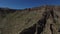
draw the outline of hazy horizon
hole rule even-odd
[[[45,5],[60,5],[60,0],[0,0],[0,7],[6,7],[16,9],[21,9],[28,8],[35,7],[43,5],[47,4]]]

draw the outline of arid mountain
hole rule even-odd
[[[13,9],[5,8],[0,8],[0,34],[60,34],[60,6],[56,6],[50,5],[52,6],[48,5],[47,5],[45,6],[36,7],[32,8],[28,8],[20,10]]]

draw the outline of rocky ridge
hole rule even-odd
[[[59,34],[60,32],[60,6],[53,6],[48,5],[39,7],[31,8],[26,9],[28,8],[21,10],[8,9],[4,9],[0,8],[0,33],[3,34]]]

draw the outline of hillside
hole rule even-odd
[[[28,8],[20,10],[12,9],[0,8],[0,34],[59,34],[60,32],[60,6],[52,6],[54,5],[50,6],[47,5],[45,6],[36,7],[32,8]]]

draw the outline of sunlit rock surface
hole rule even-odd
[[[20,10],[12,9],[6,8],[8,9],[4,8],[0,8],[0,34],[60,34],[60,6],[56,6],[50,5],[52,6],[48,5],[47,5],[45,6],[36,7],[32,8],[28,8]]]

